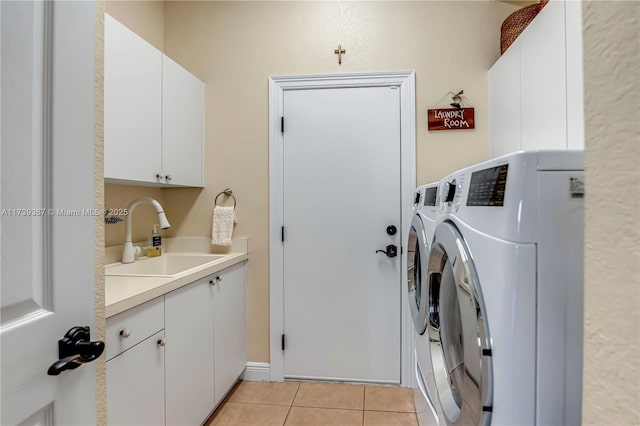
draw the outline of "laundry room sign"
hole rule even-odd
[[[444,109],[428,109],[428,130],[450,130],[471,129],[475,129],[474,114],[474,108],[448,108]]]

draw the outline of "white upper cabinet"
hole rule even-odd
[[[584,95],[582,25],[582,1],[567,1],[565,4],[565,31],[566,49],[567,95],[567,141],[569,149],[584,149]]]
[[[110,16],[105,14],[105,166],[106,182],[166,186],[203,186],[203,99],[204,85],[201,81],[136,34]]]
[[[162,53],[110,16],[105,14],[105,37],[104,70],[105,74],[104,99],[104,166],[105,178],[119,179],[146,182],[156,182],[156,174],[161,173],[162,89]]]
[[[523,150],[541,149],[566,148],[566,88],[564,9],[564,1],[550,1],[522,33],[520,37],[521,61],[521,141]]]
[[[162,91],[163,99],[162,106],[163,110],[162,133],[162,168],[166,183],[171,183],[192,186],[203,186],[203,100],[204,86],[202,82],[171,59],[165,55],[163,59],[163,82]]]
[[[520,150],[547,149],[580,149],[584,148],[583,111],[581,17],[580,3],[573,1],[551,0],[542,10],[489,71],[489,102],[491,155],[495,157]]]
[[[513,72],[520,69],[520,40],[516,39],[494,65],[489,74],[489,111],[491,142],[491,156],[496,157],[511,152],[513,146],[521,146],[520,99],[520,72]]]

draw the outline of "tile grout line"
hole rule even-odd
[[[298,386],[289,406],[289,409],[283,423],[283,426],[287,423],[286,422],[293,406],[293,404],[301,386],[301,384],[302,383],[298,382]]]
[[[363,406],[363,411],[366,410],[366,401],[367,387],[365,384],[364,388],[363,397],[363,401],[362,408]]]
[[[364,411],[363,409],[353,408],[333,407],[322,407],[318,406],[302,405],[297,405],[295,406],[290,407],[293,408],[304,408],[311,409],[332,410],[336,410],[355,411]]]
[[[279,404],[260,402],[256,402],[236,401],[229,401],[228,403],[234,404],[247,405],[259,405],[273,407],[290,407],[290,405],[288,404]]]
[[[363,409],[362,414],[362,420],[361,424],[364,426],[365,419],[366,399],[367,387],[365,384],[363,392],[363,400],[362,405]]]

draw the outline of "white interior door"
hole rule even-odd
[[[96,376],[95,363],[89,363],[55,376],[47,375],[48,368],[59,358],[58,341],[73,326],[94,326],[94,216],[84,211],[94,208],[94,62],[95,8],[93,2],[2,1],[0,5],[1,27],[1,168],[1,246],[1,299],[0,332],[1,360],[1,425],[95,424]]]
[[[401,267],[400,98],[398,86],[388,87],[358,87],[303,90],[288,90],[284,92],[283,189],[284,240],[284,329],[286,344],[284,355],[284,376],[291,378],[307,378],[400,383],[401,321]],[[375,251],[388,246],[395,245],[399,255],[392,257]],[[391,225],[397,228],[395,235],[389,235],[386,228]]]

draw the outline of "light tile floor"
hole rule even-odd
[[[208,426],[241,426],[284,425],[288,426],[301,425],[372,426],[377,425],[391,426],[418,425],[413,400],[413,390],[399,387],[328,383],[304,382],[253,382],[241,381],[230,393],[206,424]]]

